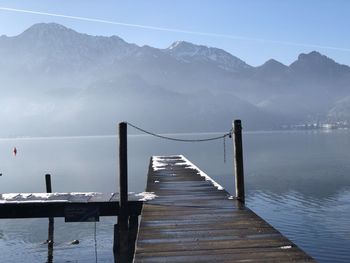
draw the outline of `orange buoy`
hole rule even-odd
[[[17,154],[17,150],[16,147],[14,147],[13,152],[14,156],[18,155]]]

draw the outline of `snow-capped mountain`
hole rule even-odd
[[[188,63],[212,63],[216,65],[220,68],[232,72],[236,72],[252,68],[243,61],[227,52],[221,49],[201,45],[197,45],[184,41],[176,41],[166,49],[164,51],[172,56],[176,59]]]
[[[252,67],[240,59],[221,49],[179,41],[164,49],[131,44],[116,36],[107,37],[82,34],[58,24],[35,24],[20,35],[12,37],[0,36],[0,101],[2,108],[0,115],[3,124],[1,133],[6,135],[12,132],[7,129],[36,134],[44,131],[48,134],[60,132],[67,134],[114,133],[114,124],[120,120],[128,120],[140,124],[150,125],[161,131],[212,131],[225,130],[233,118],[243,118],[246,129],[277,128],[284,124],[302,122],[308,119],[320,119],[335,116],[349,116],[347,102],[342,102],[341,98],[350,96],[350,68],[335,61],[317,52],[301,54],[295,62],[288,66],[272,59],[257,67]]]
[[[135,45],[127,43],[117,36],[108,37],[98,36],[91,36],[86,34],[82,34],[58,24],[52,23],[46,24],[36,24],[26,30],[20,35],[13,37],[2,36],[0,39],[0,55],[3,59],[0,63],[10,65],[17,66],[28,69],[42,68],[45,71],[53,71],[58,69],[62,70],[66,69],[68,71],[83,70],[89,67],[104,64],[111,64],[117,59],[121,59],[133,53],[138,47]],[[4,61],[9,55],[11,56],[8,60]]]

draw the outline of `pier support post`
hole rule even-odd
[[[49,217],[48,236],[47,242],[48,246],[48,258],[47,262],[49,263],[53,262],[53,253],[54,235],[54,219],[53,217]],[[45,174],[46,192],[48,193],[52,193],[51,176],[50,174]]]
[[[243,161],[243,157],[242,136],[242,129],[241,120],[235,120],[233,124],[234,138],[233,140],[234,144],[234,160],[235,182],[235,192],[237,200],[241,201],[244,205],[245,201],[244,176]]]
[[[116,228],[118,232],[117,234],[118,240],[118,244],[113,246],[117,249],[117,258],[118,262],[128,262],[128,253],[129,247],[128,241],[129,237],[128,206],[128,184],[127,153],[127,122],[119,123],[119,208],[118,225]]]
[[[133,262],[133,258],[135,250],[135,245],[137,236],[138,228],[138,215],[131,215],[129,218],[129,258],[130,262]]]

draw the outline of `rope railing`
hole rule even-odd
[[[233,128],[231,128],[229,132],[222,134],[224,135],[212,137],[200,139],[184,139],[176,138],[158,134],[148,131],[133,124],[129,122],[125,123],[130,126],[139,131],[152,136],[163,139],[168,140],[179,142],[194,143],[202,142],[206,142],[218,140],[223,140],[224,163],[226,163],[226,137],[227,137],[231,138],[233,133]]]
[[[176,141],[181,142],[203,142],[212,141],[216,140],[223,139],[226,137],[231,137],[233,132],[233,129],[232,129],[228,132],[220,136],[213,137],[201,139],[183,139],[166,136],[154,133],[141,128],[129,122],[126,122],[128,125],[139,131],[147,134],[152,136],[168,140]]]
[[[158,134],[146,130],[128,122],[122,122],[118,124],[119,144],[119,207],[118,224],[114,224],[114,236],[113,249],[114,253],[117,257],[118,262],[127,262],[129,255],[129,241],[135,242],[137,234],[130,236],[130,228],[129,221],[132,217],[128,208],[128,177],[127,142],[127,125],[149,135],[163,139],[180,142],[204,142],[218,140],[222,139],[224,148],[224,162],[226,159],[226,145],[225,141],[226,137],[234,137],[233,145],[234,143],[234,159],[236,190],[236,198],[244,204],[244,189],[243,156],[241,132],[242,128],[241,124],[241,120],[235,120],[232,129],[228,132],[220,136],[211,137],[203,139],[182,139]],[[138,218],[136,215],[135,220],[135,225],[138,225]]]

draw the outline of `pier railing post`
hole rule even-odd
[[[241,120],[235,120],[233,124],[234,137],[233,142],[234,140],[234,160],[235,182],[235,192],[237,200],[242,201],[240,202],[245,203],[244,177],[243,160],[243,156],[242,135],[242,129]]]
[[[118,249],[117,254],[118,262],[128,262],[128,251],[129,247],[128,240],[129,235],[128,232],[129,227],[128,224],[128,185],[127,148],[127,122],[123,122],[119,124],[119,204],[118,227],[119,232],[118,239]]]
[[[135,249],[135,245],[137,236],[138,228],[138,215],[131,215],[129,218],[129,258],[130,262],[133,262],[133,260]]]

